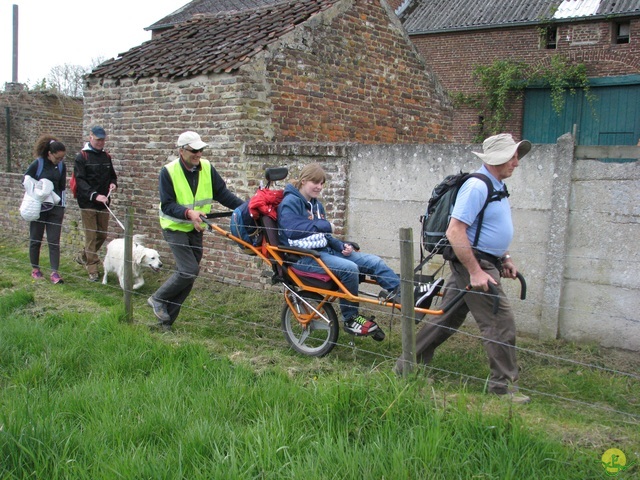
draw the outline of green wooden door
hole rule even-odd
[[[573,130],[576,124],[577,143],[583,145],[636,145],[640,139],[640,76],[636,75],[619,79],[598,79],[591,88],[591,102],[582,91],[565,95],[565,107],[559,115],[551,107],[550,89],[532,88],[526,90],[523,123],[523,137],[535,143],[555,143],[558,137]],[[606,82],[610,84],[601,85]]]

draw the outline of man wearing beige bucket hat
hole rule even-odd
[[[447,304],[457,293],[470,285],[476,290],[488,291],[490,282],[496,287],[499,295],[499,307],[497,315],[493,313],[493,296],[468,293],[454,308],[439,316],[429,316],[425,317],[426,325],[417,333],[416,346],[417,360],[426,364],[430,362],[436,349],[462,326],[467,314],[471,312],[480,329],[489,361],[491,373],[488,384],[488,391],[517,403],[528,403],[530,399],[516,390],[519,376],[515,350],[516,334],[514,315],[500,283],[500,277],[516,278],[517,269],[507,250],[514,234],[510,206],[504,180],[512,175],[519,162],[531,149],[531,143],[526,140],[515,142],[511,135],[504,133],[487,138],[483,143],[483,152],[472,152],[483,161],[483,165],[476,173],[482,174],[492,183],[494,194],[484,208],[489,192],[488,185],[481,179],[472,176],[460,188],[446,234],[454,252],[450,256],[451,274],[445,282],[443,304]],[[476,241],[479,214],[485,207],[480,232]],[[401,357],[396,364],[396,372],[401,372],[403,361]]]

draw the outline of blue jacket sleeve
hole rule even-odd
[[[345,242],[342,241],[336,238],[331,235],[327,235],[328,244],[333,250],[338,251],[342,251],[344,248]]]
[[[331,233],[331,224],[327,220],[319,219],[309,219],[307,215],[302,215],[299,208],[285,198],[282,203],[278,213],[278,219],[279,227],[286,238],[294,240],[304,238],[312,234],[319,233]]]

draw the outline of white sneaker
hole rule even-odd
[[[430,307],[434,297],[439,293],[444,283],[444,278],[437,278],[433,283],[426,284],[426,291],[415,301],[415,307],[427,309]]]

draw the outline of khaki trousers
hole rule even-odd
[[[89,274],[98,274],[100,260],[98,252],[108,236],[109,216],[109,212],[106,210],[80,209],[84,232],[85,242],[83,257],[86,261],[86,269]]]
[[[484,347],[489,360],[490,374],[488,389],[491,393],[504,394],[511,390],[509,385],[517,383],[518,375],[515,346],[516,342],[516,330],[513,312],[501,286],[497,285],[499,296],[499,308],[497,314],[493,313],[493,296],[472,292],[467,293],[451,310],[441,315],[428,315],[423,319],[427,324],[417,333],[416,342],[417,362],[427,364],[432,360],[435,350],[461,327],[465,320],[467,313],[471,312],[480,330]],[[443,288],[442,306],[450,301],[459,291],[464,289],[470,282],[469,273],[460,262],[451,262],[451,273]],[[480,266],[499,283],[501,277],[496,267],[490,262],[481,259]],[[399,358],[396,365],[396,372],[402,372],[403,359]]]

